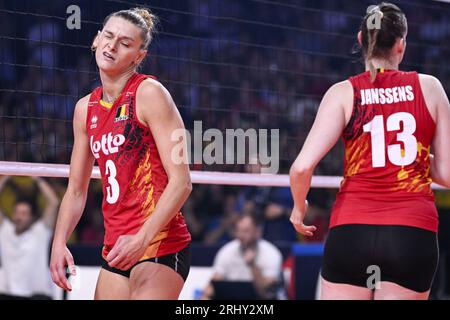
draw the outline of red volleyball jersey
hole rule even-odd
[[[102,253],[105,258],[116,242],[119,236],[123,235],[136,234],[144,223],[152,214],[158,201],[168,182],[168,178],[162,163],[150,128],[146,127],[136,117],[136,91],[141,82],[150,76],[135,73],[128,81],[121,94],[111,106],[102,101],[102,87],[96,88],[91,94],[87,112],[86,127],[91,150],[98,164],[101,174],[103,185],[103,201],[102,205],[105,229],[104,247]],[[167,255],[181,250],[190,242],[191,238],[186,226],[182,213],[178,212],[175,216],[159,233],[152,241],[145,254],[140,260]]]
[[[375,82],[371,84],[369,71],[349,79],[354,89],[354,104],[352,116],[343,133],[343,139],[345,147],[345,168],[344,177],[332,211],[330,227],[346,224],[398,225],[416,227],[437,232],[438,218],[431,186],[432,180],[430,176],[430,147],[435,131],[435,123],[428,110],[421,89],[418,74],[414,72],[404,72],[393,70],[382,70],[377,76]]]

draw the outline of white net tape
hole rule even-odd
[[[247,186],[263,186],[284,187],[289,186],[289,175],[237,173],[215,172],[195,171],[191,171],[191,179],[194,184],[213,184],[224,185]],[[59,164],[33,163],[19,162],[0,161],[0,175],[34,176],[67,178],[69,175],[69,165]],[[338,176],[313,176],[311,186],[315,188],[339,188],[342,178]],[[100,179],[100,173],[99,168],[95,166],[92,172],[91,178]],[[432,184],[432,189],[446,189],[441,186],[436,184]]]

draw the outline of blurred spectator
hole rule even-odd
[[[236,239],[226,244],[218,251],[214,261],[214,273],[211,281],[223,280],[230,281],[249,281],[253,282],[255,290],[259,297],[263,299],[272,299],[281,298],[280,288],[282,288],[281,281],[282,254],[276,247],[267,241],[261,238],[262,233],[262,229],[259,223],[253,215],[245,215],[238,218],[236,225]],[[214,289],[211,283],[204,289],[203,299],[214,299]]]
[[[224,187],[219,185],[212,185],[202,189],[201,196],[195,210],[201,215],[203,222],[203,239],[209,238],[208,243],[214,243],[223,240],[225,243],[228,239],[224,233],[219,232],[215,233],[216,229],[221,228],[221,224],[228,224],[226,221],[229,215],[226,211],[227,209],[223,199],[226,197]],[[216,234],[211,234],[212,232]]]
[[[90,210],[85,213],[86,223],[84,227],[80,230],[79,240],[80,244],[90,245],[94,245],[99,246],[103,244],[104,232],[103,218],[101,210],[96,209],[94,210]]]
[[[58,61],[57,50],[57,44],[60,34],[59,25],[44,16],[48,14],[44,8],[40,8],[40,10],[37,23],[30,28],[28,35],[29,42],[28,43],[31,54],[32,52],[31,58],[32,64],[41,65],[48,68],[45,69],[47,74],[50,74],[53,69],[51,68],[56,66]]]
[[[37,177],[32,177],[40,191],[46,197],[46,206],[41,217],[38,217],[33,201],[28,199],[20,199],[15,202],[11,219],[0,210],[0,257],[5,277],[5,283],[4,294],[9,298],[13,297],[43,299],[53,299],[54,286],[51,281],[49,267],[49,248],[59,203],[59,199],[53,189],[44,179]],[[0,182],[0,194],[10,176],[2,176]]]
[[[238,211],[245,210],[249,211],[263,221],[263,237],[270,242],[279,241],[297,241],[297,234],[290,223],[289,218],[293,205],[293,201],[289,187],[246,187],[239,193],[237,205]],[[245,166],[245,171],[249,173],[261,173],[262,166],[258,160],[253,157],[253,161],[257,164],[250,164]]]
[[[223,212],[221,217],[217,217],[213,222],[209,224],[209,230],[206,234],[204,240],[205,244],[223,243],[232,240],[233,236],[231,233],[233,227],[239,216],[239,215],[235,210],[235,197],[232,195],[226,195],[223,206]]]
[[[330,189],[324,189],[312,188],[308,194],[308,213],[305,219],[305,223],[309,225],[313,225],[317,228],[312,237],[307,237],[299,235],[304,242],[324,242],[328,232],[330,210],[329,209],[334,201],[335,197],[330,191],[337,192]]]
[[[191,235],[193,241],[202,241],[203,239],[204,224],[203,219],[196,214],[197,212],[194,208],[194,203],[195,201],[193,197],[189,197],[185,203],[183,207],[182,212],[185,218],[186,223]]]
[[[281,203],[277,202],[278,199],[270,201],[265,209],[264,214],[265,221],[264,224],[264,238],[271,242],[282,241],[297,241],[297,234],[293,228],[291,223],[289,219],[292,207],[285,206]]]

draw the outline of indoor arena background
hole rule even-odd
[[[68,165],[73,141],[72,119],[75,102],[100,84],[90,46],[103,20],[110,12],[142,5],[149,7],[160,19],[159,31],[150,48],[141,72],[154,75],[167,87],[179,109],[187,128],[192,132],[195,121],[202,121],[203,128],[280,129],[280,174],[286,174],[299,151],[313,122],[321,97],[331,85],[363,70],[360,53],[356,50],[356,34],[366,9],[373,1],[335,0],[166,0],[134,1],[0,0],[0,161],[12,161]],[[337,188],[313,188],[308,197],[310,203],[309,222],[319,227],[316,235],[307,239],[297,235],[289,222],[292,198],[288,187],[244,187],[215,184],[197,184],[183,209],[193,240],[193,279],[182,296],[187,299],[198,298],[205,282],[200,275],[209,272],[216,250],[232,238],[232,225],[238,215],[251,211],[264,219],[264,238],[279,246],[285,260],[285,280],[289,298],[313,299],[324,238],[327,233],[329,215]],[[406,14],[409,25],[406,54],[402,68],[431,74],[439,78],[450,95],[450,3],[434,1],[406,1],[391,1],[400,6]],[[100,180],[92,180],[85,213],[70,241],[77,265],[86,266],[86,278],[96,272],[103,235]],[[432,299],[447,299],[450,295],[450,264],[447,259],[450,242],[450,199],[448,191],[435,191],[440,215],[440,234],[441,261],[432,292]],[[43,201],[30,178],[16,177],[0,194],[0,207],[9,215],[20,192],[33,196],[39,208],[43,208]],[[343,151],[340,142],[319,165],[314,175],[341,176],[343,168]],[[194,164],[192,170],[230,172],[259,172],[258,165],[216,165]],[[73,4],[81,8],[81,29],[68,30],[66,8]],[[51,184],[62,198],[67,184],[67,178],[49,178]],[[82,293],[71,298],[91,298]]]

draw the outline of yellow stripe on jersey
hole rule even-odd
[[[99,103],[104,107],[105,107],[109,109],[111,109],[113,104],[114,103],[109,103],[101,99],[100,99]]]

